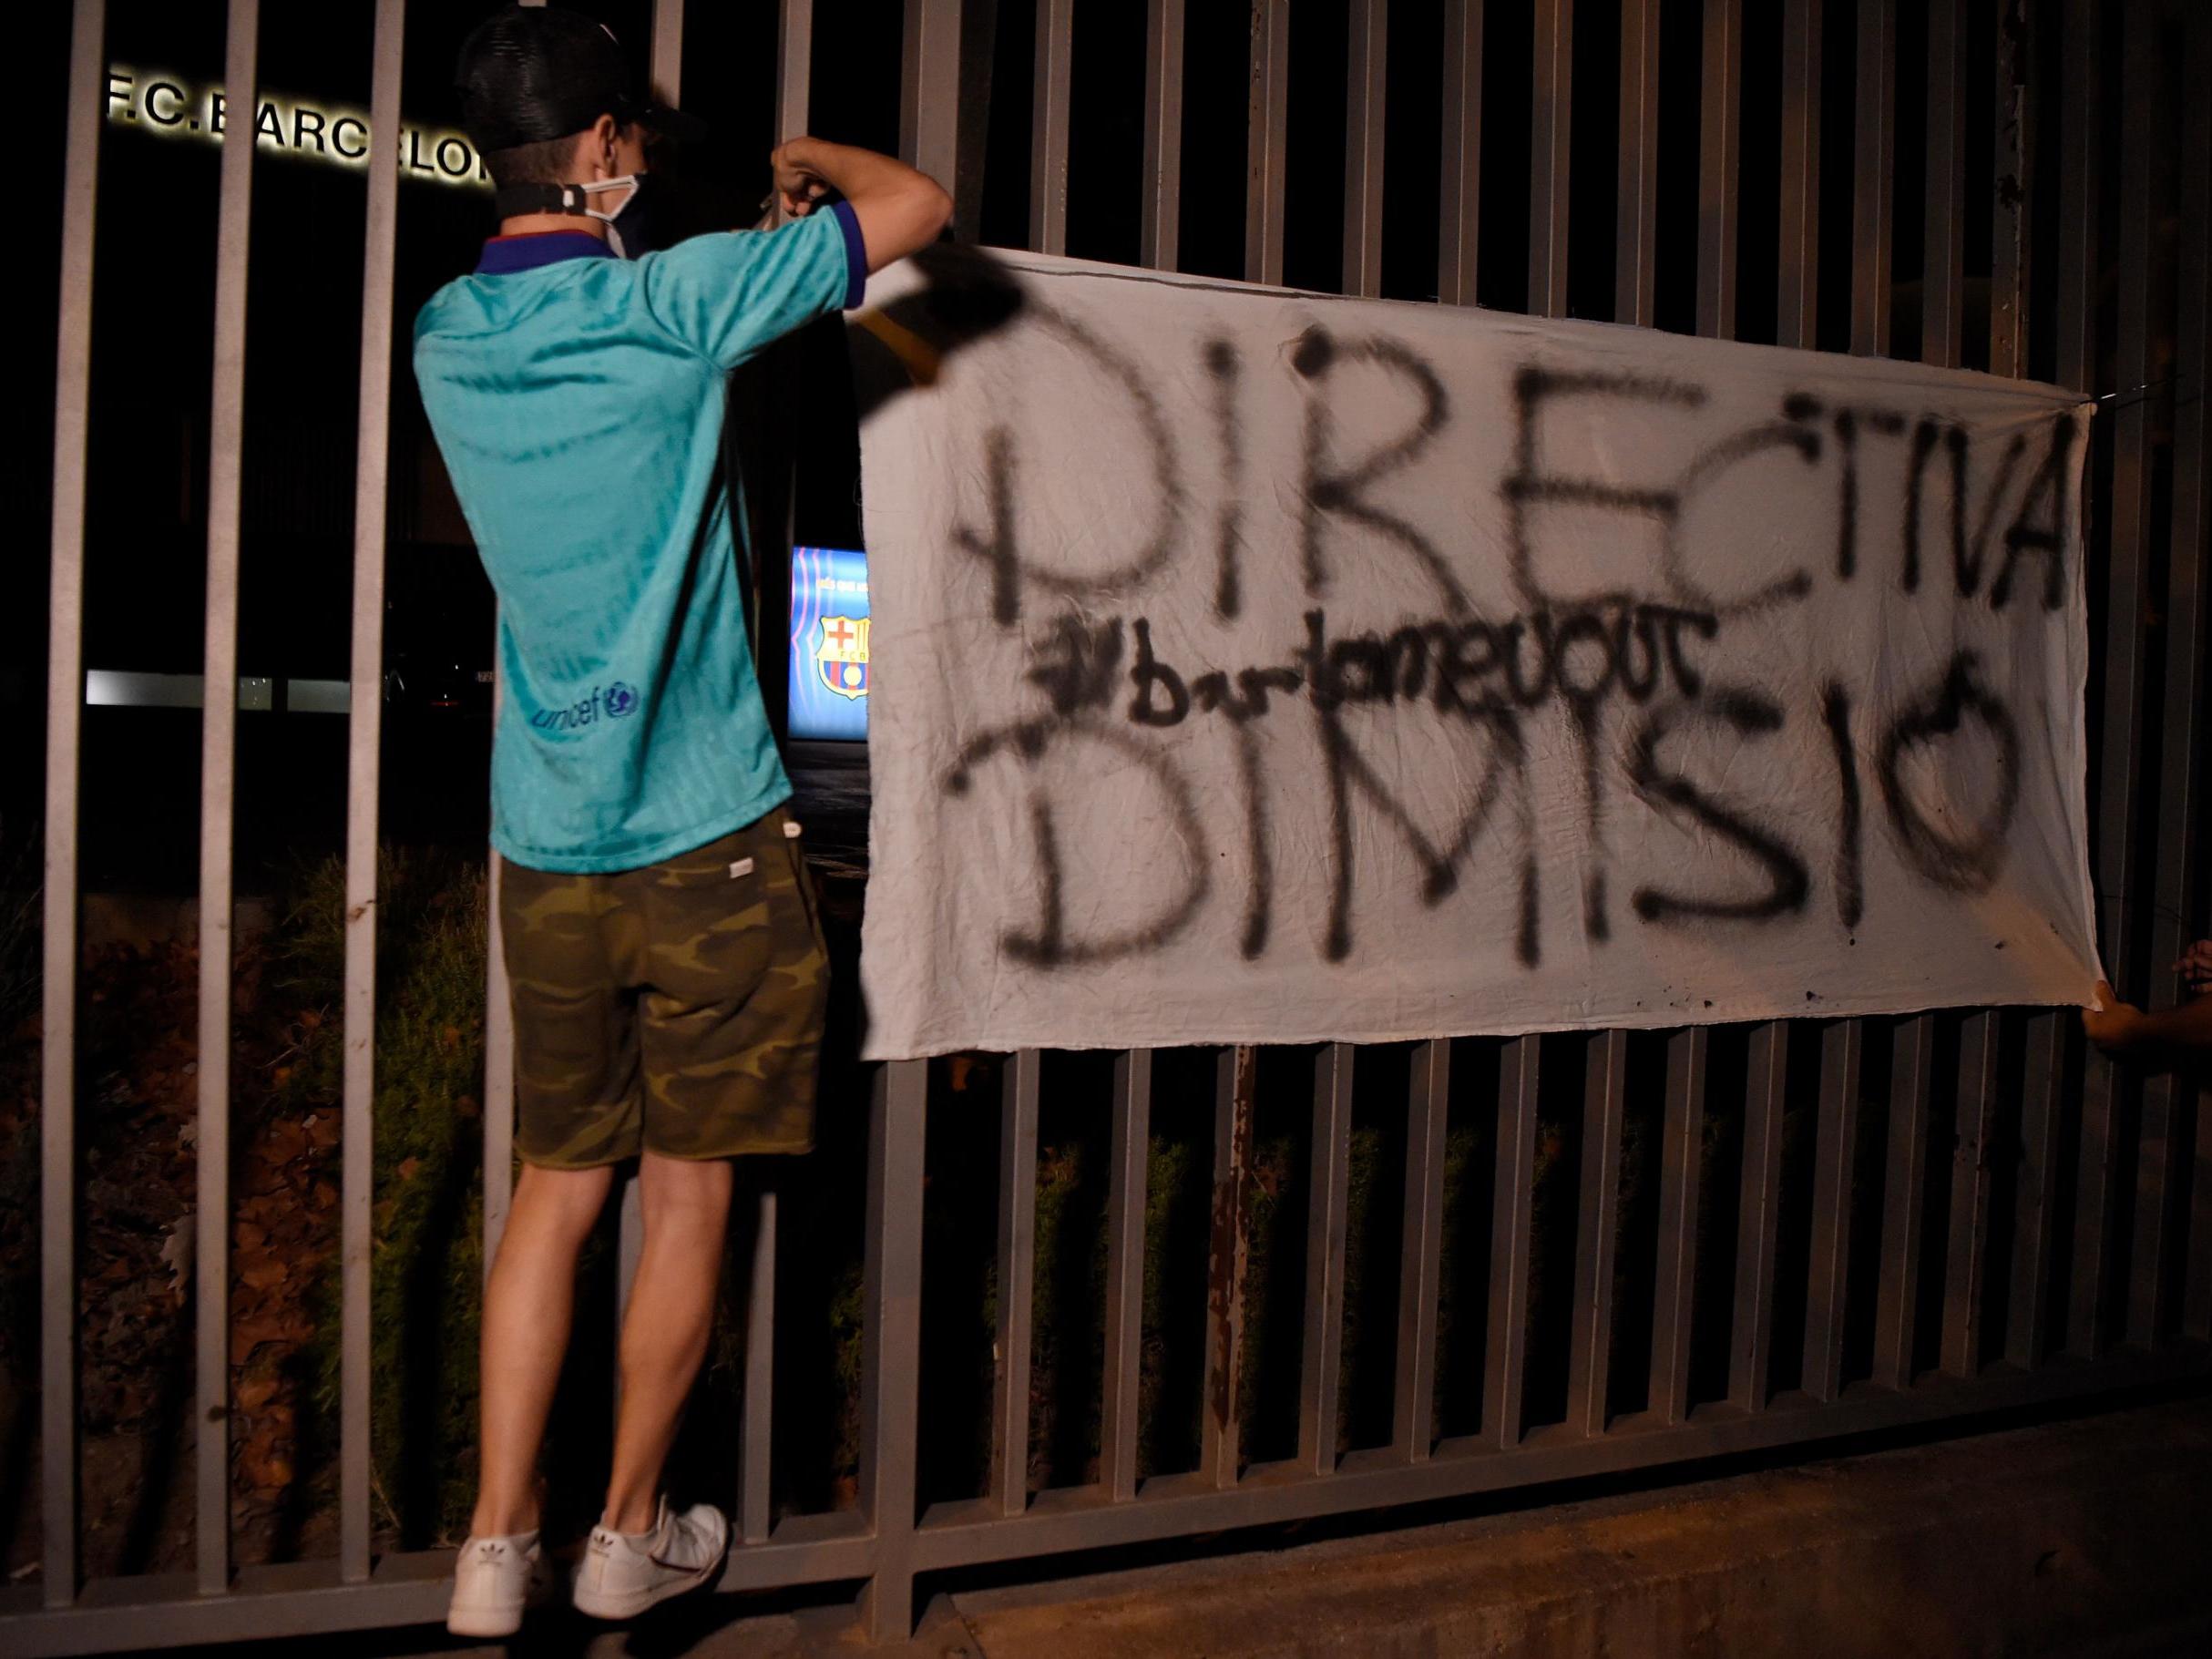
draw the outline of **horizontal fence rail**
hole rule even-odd
[[[876,1641],[912,1631],[925,1575],[1659,1467],[2206,1376],[2212,1336],[2212,1099],[2182,1078],[2140,1079],[2086,1051],[2069,1011],[1961,1011],[1187,1057],[1132,1050],[1101,1061],[1096,1463],[1069,1485],[1032,1486],[1041,1139],[1061,1111],[1061,1056],[968,1057],[998,1089],[986,1466],[979,1490],[928,1493],[922,1399],[932,1132],[982,1135],[992,1114],[949,1111],[940,1064],[901,1061],[860,1073],[867,1091],[855,1491],[822,1513],[775,1512],[779,1232],[811,1220],[765,1177],[741,1182],[731,1280],[742,1360],[727,1589],[850,1593]],[[1435,219],[1424,279],[1439,302],[1473,304],[1488,201],[1527,202],[1526,268],[1499,289],[1531,315],[1566,317],[1581,294],[1575,194],[1613,192],[1610,317],[2037,374],[2098,396],[2091,577],[2094,857],[2104,961],[2124,989],[2181,993],[2168,964],[2205,925],[2208,225],[2212,225],[2212,19],[2201,7],[2140,0],[1789,0],[1693,5],[1695,79],[1673,84],[1659,0],[1623,0],[1603,83],[1575,84],[1592,26],[1568,0],[1442,0],[1433,40],[1398,34],[1388,0],[1347,0],[1336,39],[1284,0],[1250,0],[1240,271],[1283,281],[1308,54],[1342,75],[1341,292],[1390,292],[1398,214]],[[241,476],[251,466],[244,407],[254,148],[223,151],[216,263],[204,674],[158,700],[201,710],[195,1513],[192,1568],[86,1579],[79,1443],[78,787],[84,705],[115,701],[81,650],[100,105],[108,44],[100,0],[74,15],[62,241],[48,644],[38,1362],[42,1549],[36,1581],[0,1590],[0,1649],[25,1654],[165,1646],[432,1622],[444,1616],[449,1551],[378,1548],[370,1437],[381,709],[398,173],[374,169],[365,197],[350,682],[313,682],[349,714],[338,1314],[342,1326],[334,1558],[241,1567],[232,1562],[230,1060]],[[905,0],[896,142],[952,188],[965,215],[985,199],[957,116],[964,87],[992,85],[964,56],[1029,15],[1027,245],[1070,245],[1070,181],[1088,177],[1084,33],[1101,9],[1073,0]],[[1203,1162],[1204,1256],[1162,1266],[1200,1283],[1188,1468],[1147,1470],[1148,1222],[1154,1135],[1190,1116]],[[1132,245],[1144,263],[1174,270],[1193,224],[1190,110],[1234,104],[1237,87],[1194,85],[1201,6],[1146,0],[1127,167],[1139,176]],[[508,1204],[514,1067],[492,871],[480,1190],[487,1270]],[[817,8],[780,0],[773,56],[779,136],[805,128]],[[377,0],[369,83],[378,132],[398,131],[405,0]],[[1401,153],[1388,99],[1416,83],[1441,104],[1439,154]],[[1610,177],[1576,168],[1575,104],[1618,107]],[[260,7],[230,0],[225,66],[233,88],[255,85]],[[672,94],[685,52],[682,6],[656,3],[650,51],[656,83]],[[1265,1252],[1256,1230],[1263,1182],[1291,1170],[1295,1244]],[[1341,1429],[1355,1415],[1347,1345],[1383,1355],[1367,1435]],[[1363,1228],[1353,1167],[1370,1143],[1393,1149],[1363,1191],[1396,1207]],[[638,1193],[626,1189],[616,1234],[618,1285],[635,1265]],[[1492,92],[1527,75],[1523,132],[1501,131]],[[1898,200],[1916,199],[1920,271],[1900,272]],[[2173,131],[2140,92],[2177,60]],[[1297,1294],[1261,1306],[1258,1283],[1296,1275]],[[1280,1131],[1289,1162],[1262,1169],[1262,1142]]]

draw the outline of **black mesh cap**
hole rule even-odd
[[[471,33],[462,48],[455,73],[464,128],[480,152],[490,153],[579,134],[604,114],[679,138],[693,137],[701,125],[678,111],[636,98],[620,46],[609,29],[580,13],[551,7],[512,5],[500,9]]]

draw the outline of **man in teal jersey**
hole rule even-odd
[[[519,1179],[486,1293],[483,1326],[479,1494],[448,1617],[456,1633],[507,1635],[550,1578],[538,1535],[537,1456],[570,1327],[576,1261],[623,1161],[639,1160],[645,1239],[621,1336],[621,1402],[609,1487],[574,1586],[580,1609],[621,1618],[714,1577],[727,1545],[727,1521],[709,1504],[671,1511],[660,1476],[712,1325],[736,1154],[808,1150],[825,977],[820,936],[749,650],[730,497],[719,467],[725,374],[778,337],[861,299],[865,274],[934,241],[950,215],[946,192],[921,173],[865,150],[796,138],[773,154],[775,191],[794,222],[776,231],[703,235],[655,253],[631,248],[648,138],[684,118],[632,98],[613,37],[591,19],[553,8],[508,6],[471,35],[457,67],[464,120],[494,179],[501,221],[474,272],[440,289],[417,317],[414,359],[424,404],[501,608],[492,815],[516,1030]]]

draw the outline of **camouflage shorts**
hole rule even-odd
[[[501,923],[514,1010],[519,1156],[552,1168],[591,1168],[651,1152],[690,1159],[811,1151],[816,1070],[828,980],[827,959],[795,825],[780,808],[726,837],[639,870],[579,876],[536,871],[502,860]]]

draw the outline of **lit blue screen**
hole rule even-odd
[[[794,548],[788,732],[796,739],[865,739],[869,681],[867,640],[869,610],[865,553],[845,549],[799,548]]]

